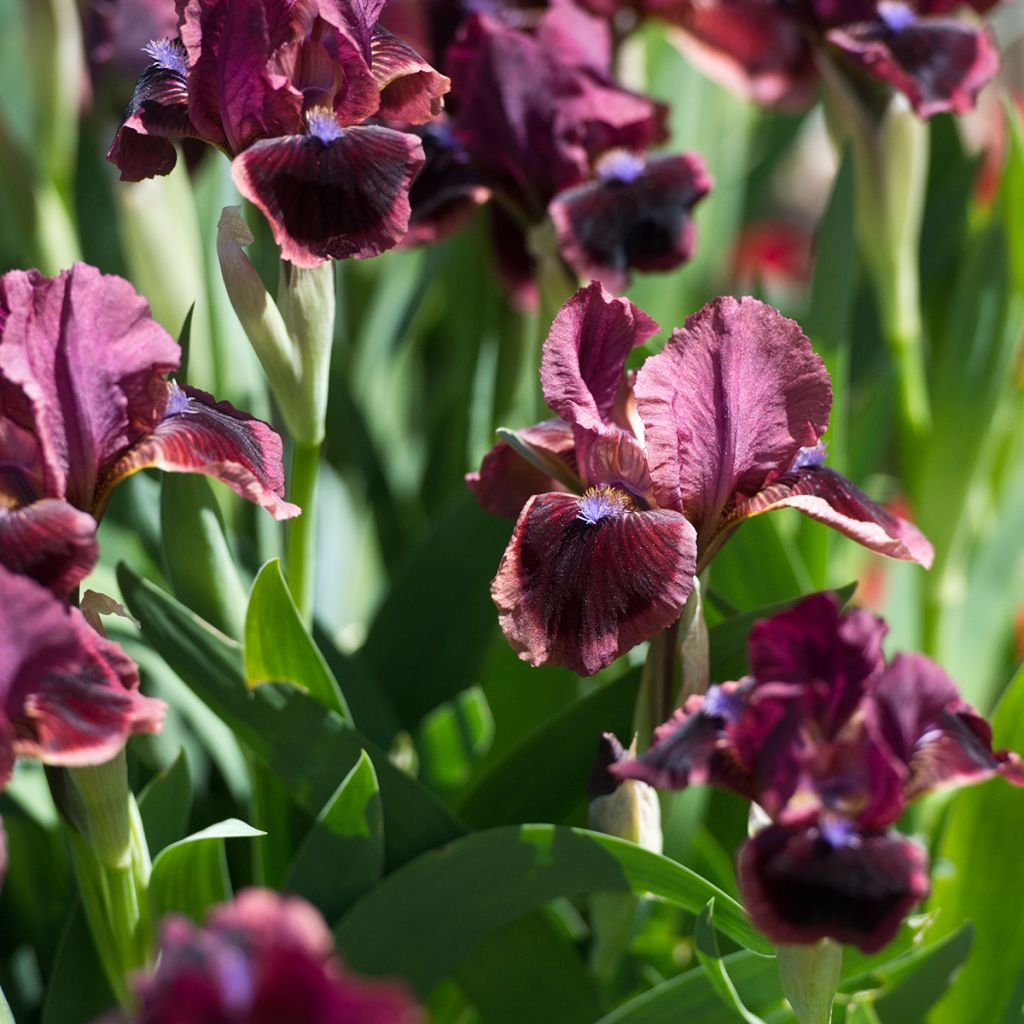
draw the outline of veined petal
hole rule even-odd
[[[883,0],[878,5],[879,19],[835,28],[827,33],[827,40],[868,73],[887,82],[905,94],[920,117],[928,117],[942,112],[965,113],[973,109],[978,93],[995,75],[999,67],[998,50],[989,30],[954,18],[938,17],[918,17],[910,6],[897,0]]]
[[[0,563],[16,573],[32,577],[61,597],[67,597],[90,572],[98,557],[96,537],[97,523],[92,516],[75,508],[63,500],[47,498],[7,511],[0,509]]]
[[[82,614],[36,582],[0,567],[0,601],[4,608],[0,670],[0,723],[0,746],[13,736],[12,747],[0,751],[0,771],[11,755],[31,756],[53,765],[100,764],[114,756],[131,733],[159,730],[165,705],[138,693],[138,670],[120,647],[91,630]]]
[[[658,331],[658,325],[640,309],[624,298],[614,298],[599,282],[595,281],[579,290],[557,314],[544,345],[540,370],[542,390],[548,404],[563,420],[585,429],[600,432],[612,424],[616,401],[628,354]]]
[[[218,402],[201,390],[171,385],[164,415],[155,429],[130,448],[113,468],[97,495],[97,513],[102,510],[113,486],[122,479],[144,468],[156,468],[169,472],[201,473],[224,482],[242,497],[266,509],[277,519],[287,519],[301,513],[300,508],[284,500],[284,482],[281,439],[267,424],[235,409],[229,402]]]
[[[629,268],[650,271],[672,269],[691,257],[695,233],[689,211],[712,185],[700,158],[692,154],[658,157],[648,160],[623,151],[613,151],[598,163],[596,178],[558,194],[547,209],[556,228],[561,252],[567,263],[582,278],[598,279],[615,292],[627,286]]]
[[[625,511],[625,502],[594,502],[594,508],[585,507],[588,498],[557,494],[544,494],[533,497],[522,511],[491,588],[505,635],[520,657],[534,665],[561,664],[584,676],[593,674],[636,645],[666,628],[679,616],[693,585],[695,550],[693,529],[682,516],[669,510]]]
[[[914,525],[874,502],[843,476],[825,466],[810,466],[787,474],[748,499],[738,501],[723,523],[726,528],[746,518],[779,508],[794,507],[811,518],[830,526],[873,551],[894,558],[913,561],[929,569],[933,559],[933,546]]]
[[[877,952],[894,937],[905,915],[929,892],[926,852],[916,844],[893,833],[849,833],[832,842],[825,830],[771,825],[746,842],[739,852],[738,875],[744,905],[756,926],[775,943],[806,944],[827,938],[856,946],[866,954]]]
[[[673,332],[663,352],[647,360],[638,373],[635,391],[638,411],[646,429],[645,440],[659,506],[680,509],[696,527],[701,550],[707,545],[735,496],[756,495],[769,480],[788,469],[802,447],[814,445],[827,426],[831,403],[831,387],[826,369],[797,324],[758,300],[722,297],[688,318],[683,328]]]
[[[603,484],[624,490],[634,499],[639,499],[644,506],[654,506],[653,486],[643,446],[634,436],[617,427],[612,427],[599,433],[579,428],[575,430],[576,442],[576,453],[582,478],[589,484]]]
[[[423,150],[416,136],[381,127],[355,126],[321,138],[316,135],[290,136],[257,142],[234,160],[231,175],[240,192],[262,210],[268,220],[283,257],[301,267],[313,267],[329,259],[373,257],[394,246],[406,232],[410,215],[409,188],[423,161]]]
[[[416,125],[425,123],[440,113],[443,107],[443,97],[450,89],[450,80],[438,72],[405,42],[381,27],[374,30],[371,46],[372,57],[371,70],[380,90],[380,116],[393,121]]]

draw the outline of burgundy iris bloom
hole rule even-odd
[[[466,481],[486,509],[519,518],[492,588],[502,627],[516,652],[534,665],[554,663],[589,675],[676,621],[699,572],[745,518],[776,508],[794,507],[882,554],[930,565],[933,549],[915,527],[878,506],[827,465],[821,439],[829,418],[832,392],[825,367],[796,324],[756,299],[720,298],[690,318],[635,375],[623,372],[628,353],[656,332],[658,326],[626,299],[614,299],[596,282],[579,291],[556,317],[544,348],[540,377],[546,401],[559,418],[519,433],[519,451],[502,441]]]
[[[232,159],[232,176],[239,191],[266,214],[284,259],[309,268],[330,259],[374,256],[396,244],[408,228],[410,184],[423,162],[422,147],[415,135],[364,122],[373,117],[419,125],[437,114],[449,83],[403,42],[376,24],[383,0],[176,0],[180,39],[155,42],[148,48],[153,61],[139,80],[127,112],[107,156],[130,182],[171,171],[176,158],[171,138],[196,137],[220,148]]]
[[[281,520],[298,514],[298,508],[283,500],[284,486],[280,439],[267,425],[198,390],[179,386],[165,377],[179,365],[180,348],[151,317],[147,304],[126,281],[79,263],[51,280],[34,271],[11,271],[0,280],[0,564],[32,576],[66,597],[88,573],[97,558],[96,525],[117,482],[146,467],[213,475]]]
[[[137,668],[118,646],[94,631],[78,608],[70,607],[45,587],[0,565],[0,603],[4,609],[0,648],[0,789],[8,782],[16,757],[32,757],[50,765],[73,766],[102,763],[115,756],[131,733],[159,731],[165,705],[140,694]]]
[[[250,889],[241,891],[231,903],[212,908],[203,927],[175,915],[164,920],[159,964],[155,972],[138,985],[139,1009],[131,1018],[115,1017],[116,1024],[182,1024],[201,1021],[205,1024],[406,1024],[416,1024],[423,1018],[418,1008],[400,986],[385,982],[364,980],[347,972],[333,954],[332,936],[316,909],[299,898],[282,896],[268,889]]]
[[[832,594],[808,596],[790,610],[756,624],[749,638],[750,677],[694,697],[655,733],[655,744],[639,759],[612,766],[612,774],[675,789],[708,781],[759,803],[773,822],[742,846],[737,866],[744,902],[755,923],[776,943],[809,943],[828,937],[874,953],[892,939],[903,917],[929,890],[926,851],[890,829],[910,799],[935,789],[978,783],[999,774],[1015,785],[1024,785],[1024,769],[1017,754],[992,750],[990,726],[959,697],[955,686],[937,665],[920,655],[897,655],[887,663],[880,647],[887,628],[880,619],[861,609],[841,613]]]
[[[989,30],[953,16],[955,9],[969,6],[980,12],[992,6],[992,0],[968,3],[956,0],[805,0],[796,3],[772,0],[646,0],[643,9],[667,17],[685,30],[685,48],[710,74],[760,103],[799,107],[809,100],[816,80],[815,53],[820,52],[873,79],[880,80],[903,92],[921,118],[944,112],[962,113],[972,108],[978,93],[998,69],[998,52]]]

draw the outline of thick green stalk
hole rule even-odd
[[[832,1005],[839,979],[842,960],[842,947],[828,938],[815,943],[803,945],[780,945],[777,949],[777,962],[783,989],[799,1024],[830,1024],[832,1017]]]
[[[288,581],[290,590],[302,617],[308,624],[312,620],[315,574],[316,548],[316,491],[322,444],[304,444],[296,443],[293,450],[290,484],[290,500],[301,507],[302,513],[288,522],[287,553]]]

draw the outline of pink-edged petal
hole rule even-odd
[[[179,365],[180,350],[168,333],[152,319],[147,302],[122,278],[103,275],[93,267],[79,263],[51,280],[34,271],[11,271],[0,280],[0,308],[7,311],[0,338],[0,392],[7,415],[36,437],[42,462],[45,496],[65,498],[79,509],[91,510],[97,484],[124,449],[159,421],[168,388],[162,376]]]
[[[237,410],[229,402],[218,402],[205,392],[165,384],[170,390],[163,418],[153,431],[128,450],[114,467],[97,495],[97,509],[101,511],[112,487],[123,478],[144,468],[155,468],[170,472],[199,473],[221,480],[242,497],[264,508],[277,519],[288,519],[301,513],[298,507],[284,500],[284,480],[281,439],[266,423]]]
[[[670,270],[691,257],[695,234],[690,212],[712,185],[701,158],[691,154],[657,157],[647,160],[624,151],[613,151],[599,161],[595,179],[558,194],[547,209],[557,231],[560,249],[565,260],[580,278],[601,280],[610,290],[621,291],[628,283],[630,267],[645,271]]]
[[[831,387],[826,369],[797,324],[757,299],[722,297],[688,318],[683,328],[674,331],[662,353],[647,360],[639,372],[635,388],[637,407],[646,429],[646,445],[659,506],[680,509],[695,525],[702,550],[715,533],[721,517],[737,496],[752,496],[792,464],[801,447],[814,445],[827,426],[831,403]]]
[[[303,267],[317,266],[328,259],[373,257],[394,246],[406,232],[410,215],[409,188],[424,159],[422,147],[416,136],[382,127],[359,126],[318,135],[289,136],[257,142],[232,162],[232,177],[240,192],[262,210],[269,222],[283,258]]]
[[[830,526],[873,551],[894,558],[913,561],[929,569],[933,560],[933,546],[913,524],[874,502],[843,476],[825,466],[810,466],[785,475],[751,498],[740,500],[728,514],[724,524],[726,528],[746,518],[779,508],[791,507],[818,521]]]
[[[0,567],[0,601],[5,609],[0,636],[0,720],[12,728],[0,730],[0,742],[13,735],[13,747],[0,753],[0,764],[12,755],[34,757],[54,766],[102,763],[114,756],[131,733],[158,731],[165,706],[138,693],[138,670],[120,647],[91,630],[83,615],[36,582]]]
[[[620,655],[669,626],[678,617],[693,586],[695,551],[693,529],[682,516],[667,510],[631,512],[597,500],[587,507],[588,495],[541,494],[532,498],[522,511],[491,588],[503,631],[517,655],[534,665],[560,664],[582,675],[592,675]]]
[[[599,432],[611,424],[627,356],[635,348],[657,332],[659,326],[641,310],[626,299],[614,297],[597,281],[580,289],[557,314],[544,345],[540,370],[542,390],[547,403],[562,419],[584,429]]]
[[[383,28],[377,27],[374,31],[371,46],[372,58],[371,69],[380,91],[380,116],[390,120],[407,124],[422,124],[437,116],[443,108],[443,97],[450,89],[450,80],[438,72],[406,43]]]
[[[534,495],[563,490],[561,485],[518,453],[503,440],[493,447],[483,458],[479,471],[466,474],[465,478],[467,485],[483,508],[492,514],[517,519],[525,503]],[[564,463],[575,474],[576,468],[573,432],[570,425],[561,420],[549,420],[518,431],[520,438],[532,446]]]
[[[911,7],[896,0],[883,0],[878,4],[879,18],[833,29],[827,33],[827,40],[868,73],[887,82],[905,94],[920,117],[929,117],[939,113],[965,113],[973,108],[979,92],[995,75],[999,68],[998,50],[990,31],[953,18],[933,17],[918,18]]]
[[[833,836],[828,829],[787,827],[769,826],[743,845],[738,857],[738,873],[743,902],[755,925],[776,944],[808,944],[827,938],[856,946],[866,954],[877,952],[894,937],[904,917],[929,891],[927,854],[920,846],[894,833],[849,833]]]
[[[143,72],[136,85],[123,120],[105,157],[119,168],[121,181],[139,181],[145,178],[170,173],[176,162],[176,150],[169,140],[173,138],[199,137],[189,115],[188,94],[182,52],[180,69],[155,62]],[[173,43],[167,42],[166,47],[174,47]]]
[[[59,499],[44,499],[6,512],[0,508],[0,563],[15,573],[30,576],[62,597],[68,597],[91,570],[98,557],[96,535],[97,523],[92,516]]]

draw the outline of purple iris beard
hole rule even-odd
[[[641,156],[625,150],[620,149],[607,152],[597,163],[595,169],[597,177],[601,180],[607,182],[620,182],[626,184],[633,182],[642,175],[647,165],[645,159]]]
[[[308,134],[327,144],[342,137],[343,130],[334,113],[326,108],[312,108],[306,115]]]
[[[827,456],[827,446],[824,442],[819,440],[815,445],[800,448],[788,471],[793,472],[797,470],[822,466]]]
[[[175,382],[172,381],[163,415],[164,420],[169,417],[183,414],[189,412],[188,396],[184,390]]]
[[[705,715],[716,718],[720,718],[728,722],[737,721],[744,707],[744,699],[734,692],[726,692],[721,686],[713,685],[708,690],[704,698],[702,709]]]
[[[187,56],[180,42],[170,39],[151,40],[144,48],[144,52],[152,58],[154,62],[162,68],[177,73],[183,77],[187,76]]]
[[[595,525],[605,518],[614,517],[634,510],[634,504],[631,498],[624,492],[605,484],[588,488],[579,499],[578,519],[591,525]]]
[[[910,6],[897,0],[883,0],[878,6],[878,14],[885,26],[891,31],[898,32],[914,24],[917,19],[915,12]]]

